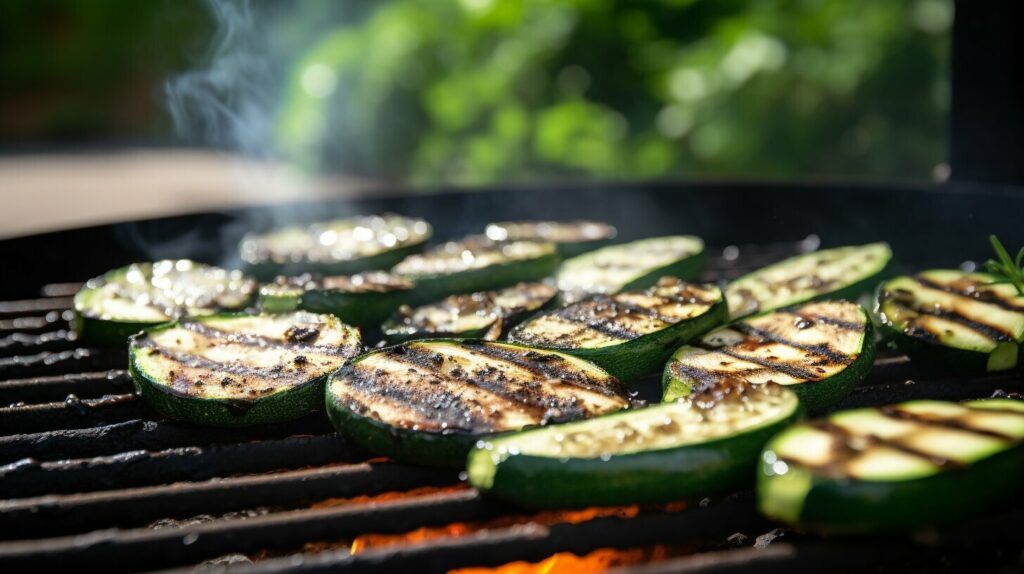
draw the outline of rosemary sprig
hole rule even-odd
[[[999,281],[1013,284],[1021,295],[1024,295],[1024,247],[1021,248],[1015,259],[1011,258],[1010,254],[995,235],[990,235],[989,239],[998,260],[988,260],[985,264],[985,268],[991,273],[1000,277],[1003,281]]]

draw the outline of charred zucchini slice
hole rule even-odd
[[[164,260],[151,263],[138,263],[114,270],[91,280],[75,295],[74,302],[76,328],[80,339],[94,344],[107,345],[124,345],[129,336],[145,328],[167,322],[183,315],[202,315],[224,310],[240,309],[248,305],[256,290],[255,282],[236,271],[229,271],[187,260]]]
[[[879,287],[877,309],[883,332],[891,337],[900,349],[924,367],[962,372],[1008,371],[1018,365],[1021,344],[1024,340],[1024,299],[1010,283],[997,283],[994,276],[981,273],[967,273],[956,270],[930,270],[911,276],[900,276],[886,282]]]
[[[726,289],[726,298],[729,303],[731,317],[735,319],[756,313],[764,312],[816,299],[844,299],[857,300],[860,295],[872,291],[886,273],[892,257],[891,248],[885,243],[874,243],[858,246],[851,246],[828,249],[796,256],[752,272],[731,282]]]
[[[510,334],[510,341],[535,347],[556,349],[593,362],[625,382],[659,370],[675,349],[725,321],[727,317],[727,308],[721,292],[716,286],[690,284],[673,277],[661,278],[656,286],[644,290],[626,291],[610,296],[594,296],[563,308],[539,315],[513,329]]]
[[[515,241],[520,240],[555,243],[561,257],[572,257],[605,245],[617,235],[615,227],[602,222],[578,220],[565,222],[555,221],[514,221],[491,223],[486,227],[485,234],[491,239],[500,241],[511,240]]]
[[[295,419],[322,406],[324,383],[327,376],[360,352],[362,347],[358,330],[343,323],[334,316],[296,312],[276,315],[218,315],[201,318],[189,318],[151,329],[132,337],[129,350],[130,371],[140,396],[155,410],[168,417],[197,424],[216,426],[244,426]]]
[[[793,393],[778,385],[755,385],[734,381],[716,383],[681,401],[597,417],[590,420],[500,436],[479,442],[469,455],[467,465],[468,482],[487,494],[530,507],[574,507],[662,502],[725,492],[752,483],[760,451],[770,438],[799,415],[799,401]]]
[[[440,338],[447,337],[495,340],[523,319],[552,303],[558,292],[552,285],[544,283],[521,283],[501,290],[449,296],[442,301],[414,308],[403,305],[382,328],[383,335],[390,341],[395,342],[424,338]]]
[[[757,492],[760,511],[773,518],[812,529],[848,533],[862,533],[910,529],[947,523],[981,510],[1018,489],[1024,466],[1024,402],[1008,399],[988,399],[960,404],[941,401],[919,400],[883,407],[841,411],[824,419],[797,425],[779,434],[767,445],[761,457]]]
[[[375,327],[401,305],[412,299],[414,283],[386,272],[372,271],[346,276],[333,276],[323,277],[312,274],[306,274],[296,277],[279,277],[273,282],[260,287],[259,308],[266,313],[286,312],[298,309],[335,315],[345,323],[365,328]]]
[[[705,335],[696,346],[685,346],[677,350],[665,367],[663,379],[664,401],[672,401],[706,385],[728,379],[737,378],[753,383],[777,383],[786,386],[796,393],[808,411],[818,411],[841,400],[869,373],[874,357],[874,345],[871,322],[866,311],[857,304],[846,301],[820,301],[755,317],[728,325]]]
[[[337,275],[351,274],[369,270],[388,268],[408,255],[421,249],[431,237],[432,228],[425,220],[392,214],[360,216],[316,223],[305,226],[289,226],[261,234],[248,234],[242,240],[239,249],[247,271],[262,279],[268,279],[278,275],[294,275],[309,272]]]
[[[694,279],[701,273],[704,263],[704,245],[701,239],[691,236],[667,236],[640,240],[606,247],[566,260],[559,269],[557,275],[557,286],[563,293],[565,303],[572,303],[595,294],[610,295],[626,289],[638,289],[651,286],[661,277],[670,276],[689,280]]]
[[[371,451],[405,461],[436,466],[463,466],[468,449],[481,437],[531,426],[572,421],[618,410],[629,406],[629,399],[620,382],[596,366],[568,355],[503,343],[455,340],[431,340],[406,343],[361,355],[332,376],[327,389],[327,410],[333,424],[344,434]]]

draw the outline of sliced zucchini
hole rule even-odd
[[[544,283],[521,283],[498,291],[489,291],[449,296],[442,301],[414,308],[404,305],[383,325],[382,332],[389,341],[398,342],[415,339],[448,337],[496,340],[521,320],[553,302],[558,292],[554,286]]]
[[[484,233],[490,238],[498,241],[513,240],[523,240],[555,243],[561,257],[572,257],[605,245],[617,236],[617,230],[609,224],[593,221],[571,221],[567,222],[551,221],[508,221],[488,224]]]
[[[572,356],[503,343],[451,339],[410,342],[361,355],[332,376],[327,389],[327,412],[337,429],[370,451],[405,461],[429,465],[462,467],[467,452],[477,439],[496,433],[519,430],[525,427],[577,420],[626,408],[630,401],[620,382],[598,367]]]
[[[640,240],[606,247],[566,260],[559,269],[557,275],[557,286],[563,293],[565,303],[573,303],[591,295],[600,294],[610,295],[626,289],[638,289],[648,287],[664,276],[671,276],[689,280],[696,279],[704,266],[704,245],[702,239],[692,236],[667,236]]]
[[[391,271],[415,282],[417,295],[420,302],[435,301],[452,294],[468,293],[502,288],[524,281],[540,280],[551,274],[557,266],[558,258],[554,244],[525,241],[495,241],[483,236],[471,236],[459,241],[438,245],[421,254],[411,255],[395,266]]]
[[[317,409],[322,405],[326,377],[360,352],[362,347],[358,330],[343,323],[334,316],[295,312],[290,314],[258,315],[235,314],[183,319],[177,322],[156,327],[132,337],[129,349],[129,366],[137,391],[153,409],[170,418],[202,425],[221,426],[243,426],[295,419]]]
[[[625,382],[659,370],[675,349],[725,321],[727,317],[727,307],[721,292],[716,286],[690,284],[673,277],[664,277],[655,286],[644,290],[626,291],[610,296],[594,296],[563,308],[539,315],[513,329],[509,336],[511,341],[530,346],[559,350],[593,362]]]
[[[866,311],[857,304],[845,301],[814,302],[736,322],[705,335],[696,346],[685,346],[677,350],[665,367],[663,378],[663,401],[668,402],[687,395],[705,385],[728,379],[738,378],[753,383],[777,383],[786,386],[796,393],[807,410],[814,412],[836,403],[848,394],[856,384],[865,378],[873,365],[874,345],[871,322]]]
[[[467,471],[469,482],[483,492],[528,507],[575,507],[663,502],[726,492],[753,482],[759,453],[767,441],[799,415],[799,402],[795,395],[779,385],[752,385],[738,381],[722,381],[680,401],[603,416],[586,421],[511,434],[480,441],[468,456]]]
[[[1024,340],[1024,295],[1019,294],[1013,284],[997,283],[996,277],[982,273],[967,273],[957,270],[930,270],[911,276],[900,276],[886,282],[879,287],[877,309],[883,332],[890,337],[902,351],[925,367],[962,372],[1002,371],[1012,369],[1018,365],[1021,344]]]
[[[365,328],[375,327],[401,305],[411,300],[413,296],[414,284],[406,279],[382,271],[370,271],[347,276],[333,276],[323,277],[312,274],[306,274],[296,277],[279,277],[273,282],[260,287],[259,308],[265,312],[286,312],[297,309],[318,313],[325,313],[337,316],[345,323]]]
[[[256,283],[237,271],[230,271],[185,260],[164,260],[151,263],[138,263],[110,271],[89,281],[75,296],[74,301],[76,329],[80,338],[86,342],[102,345],[124,345],[129,336],[145,328],[167,322],[183,315],[202,315],[224,310],[240,309],[248,305],[256,290]]]
[[[942,401],[920,400],[883,407],[841,411],[821,420],[796,425],[779,434],[764,448],[758,475],[758,504],[763,513],[773,518],[812,529],[852,533],[901,530],[947,523],[981,510],[1017,490],[1024,467],[1024,403],[1010,399],[990,399],[960,404]]]
[[[370,216],[360,216],[315,223],[310,225],[285,227],[262,234],[247,234],[240,243],[241,257],[249,272],[263,280],[279,275],[294,275],[309,272],[337,275],[343,275],[390,267],[408,255],[421,249],[431,237],[432,228],[425,220],[389,214]]]
[[[764,312],[816,299],[844,299],[857,300],[860,295],[870,292],[885,274],[892,258],[891,248],[885,243],[874,243],[858,246],[851,246],[828,249],[796,256],[763,268],[736,279],[726,287],[726,297],[729,303],[731,317],[735,319],[756,313]]]

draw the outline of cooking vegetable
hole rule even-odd
[[[124,345],[129,336],[145,328],[163,323],[183,315],[202,315],[224,310],[240,309],[248,305],[256,289],[255,282],[236,271],[230,271],[185,260],[164,260],[151,263],[138,263],[110,271],[89,281],[74,297],[76,329],[80,338],[86,342],[102,345]]]
[[[591,295],[600,294],[610,295],[623,290],[650,287],[662,276],[671,276],[683,279],[695,279],[702,270],[704,263],[703,240],[692,236],[667,236],[640,240],[602,248],[567,260],[561,265],[556,276],[558,288],[562,291],[565,302],[572,303]]]
[[[626,381],[660,370],[674,349],[724,322],[727,317],[727,307],[719,289],[713,285],[690,284],[673,277],[661,278],[656,286],[644,290],[626,291],[610,296],[595,296],[563,308],[538,315],[512,330],[509,340],[526,345],[559,350],[593,362],[621,380]]]
[[[969,372],[1002,371],[1017,367],[1020,343],[1024,341],[1024,298],[1011,283],[998,283],[995,276],[982,273],[968,273],[956,270],[930,270],[911,276],[900,276],[886,282],[879,287],[877,310],[885,334],[889,335],[899,348],[919,364],[928,368]]]
[[[865,310],[857,304],[845,301],[823,301],[810,303],[733,323],[705,335],[696,345],[679,348],[665,367],[663,378],[664,401],[671,401],[689,394],[703,386],[725,380],[737,378],[756,384],[769,382],[781,384],[795,392],[807,410],[814,412],[836,403],[848,394],[855,385],[866,377],[873,364],[874,348],[872,325]]]
[[[281,421],[300,417],[322,406],[325,379],[361,350],[360,333],[332,316],[296,312],[276,315],[217,315],[200,318],[187,318],[151,329],[132,337],[129,350],[129,367],[139,394],[155,410],[168,417],[198,424],[218,426],[242,426]]]
[[[462,466],[469,448],[481,437],[531,426],[571,421],[618,410],[629,406],[628,394],[617,380],[596,366],[568,355],[503,343],[461,340],[434,340],[411,342],[371,352],[356,358],[332,377],[327,388],[327,410],[334,425],[349,438],[373,452],[413,463],[446,466]]]
[[[347,276],[334,276],[322,277],[310,274],[289,278],[281,276],[272,283],[261,286],[259,302],[261,310],[268,312],[285,312],[297,309],[303,309],[311,312],[332,314],[340,318],[345,323],[362,327],[375,327],[402,304],[412,299],[414,284],[406,279],[381,271],[370,271]]]
[[[753,385],[733,380],[714,384],[680,401],[607,415],[586,421],[504,435],[482,441],[469,454],[467,466],[468,481],[483,492],[527,507],[574,507],[662,502],[726,492],[753,481],[759,453],[768,439],[799,415],[799,403],[795,395],[779,385]]]
[[[757,491],[760,511],[773,518],[812,529],[853,533],[900,530],[948,523],[978,511],[1019,490],[1020,477],[1024,469],[1024,402],[1008,399],[988,399],[959,404],[941,401],[919,400],[878,408],[867,408],[838,412],[824,419],[794,426],[775,437],[762,452]]]
[[[726,295],[733,319],[756,313],[764,312],[816,299],[846,299],[855,300],[862,294],[871,291],[886,272],[893,255],[890,248],[886,243],[874,243],[865,245],[834,248],[796,256],[763,268],[736,279],[727,286]]]
[[[572,257],[605,245],[617,235],[617,230],[612,226],[605,223],[593,221],[571,221],[567,222],[551,221],[510,221],[488,224],[485,232],[488,237],[495,240],[523,240],[556,243],[559,254],[563,257]]]
[[[432,228],[425,220],[391,214],[370,216],[360,216],[315,223],[310,225],[283,227],[264,234],[247,234],[240,244],[241,256],[249,272],[262,279],[268,279],[278,275],[296,275],[307,271],[332,275],[346,275],[368,270],[388,268],[408,255],[421,249],[431,237]]]

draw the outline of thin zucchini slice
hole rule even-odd
[[[248,234],[242,240],[239,247],[242,259],[250,273],[262,279],[269,279],[278,275],[295,275],[307,272],[313,272],[334,275],[347,275],[369,270],[388,268],[410,254],[420,250],[431,237],[432,228],[425,220],[392,214],[360,216],[316,223],[305,226],[289,226],[261,234]]]
[[[662,502],[709,495],[732,490],[753,482],[758,456],[766,441],[800,415],[799,400],[781,385],[752,385],[737,381],[724,381],[680,401],[598,417],[591,420],[516,433],[481,441],[468,455],[467,470],[469,482],[483,492],[527,507],[575,507]]]
[[[102,345],[124,345],[129,336],[145,328],[167,322],[183,315],[203,315],[225,310],[241,309],[249,304],[256,290],[256,283],[237,271],[230,271],[185,260],[164,260],[151,263],[138,263],[110,271],[89,281],[75,296],[74,301],[76,329],[80,338],[90,343]]]
[[[423,338],[476,338],[495,341],[523,319],[552,303],[557,295],[557,289],[551,285],[537,282],[519,284],[500,290],[450,296],[441,301],[415,308],[404,305],[383,325],[382,331],[387,340],[397,342]]]
[[[719,289],[713,285],[690,284],[673,277],[664,277],[653,287],[644,290],[626,291],[610,296],[594,296],[563,308],[539,315],[513,329],[510,334],[510,341],[535,347],[555,349],[594,362],[621,380],[628,381],[659,370],[675,349],[726,321],[727,306]]]
[[[492,223],[486,227],[485,233],[489,238],[500,241],[511,240],[523,240],[555,243],[561,257],[572,257],[604,246],[618,234],[616,228],[603,222],[577,220],[565,222],[555,221],[512,221]]]
[[[628,394],[614,377],[592,364],[572,356],[503,343],[451,339],[410,342],[361,355],[332,376],[327,389],[327,412],[338,430],[370,451],[404,461],[435,466],[463,466],[468,449],[481,437],[532,426],[571,421],[620,410],[630,405]]]
[[[132,337],[129,348],[129,367],[138,393],[157,412],[174,419],[209,426],[246,426],[295,419],[321,407],[326,377],[362,350],[359,331],[343,323],[334,316],[296,312],[287,314],[263,315],[236,314],[184,319],[174,323],[159,326]]]
[[[565,303],[573,303],[591,295],[600,294],[610,295],[623,290],[649,287],[664,275],[689,280],[697,279],[704,266],[704,245],[702,239],[692,236],[668,236],[645,239],[602,248],[567,260],[560,267],[557,274],[557,286],[563,293]]]
[[[260,287],[259,308],[265,312],[285,312],[300,309],[316,313],[323,313],[335,315],[348,324],[365,328],[376,327],[401,305],[413,299],[414,284],[406,279],[382,271],[370,271],[347,276],[333,276],[323,277],[313,274],[306,274],[296,277],[279,277],[273,282]]]
[[[762,512],[770,517],[811,529],[845,533],[861,533],[902,530],[948,523],[985,508],[1019,489],[1020,476],[1024,471],[1024,403],[1010,399],[988,399],[960,404],[941,401],[919,400],[878,408],[867,408],[838,412],[824,419],[793,426],[775,437],[762,453],[758,478],[758,503]]]
[[[913,276],[899,276],[880,285],[876,310],[884,331],[902,351],[926,368],[971,372],[1002,371],[1012,369],[1019,364],[1020,345],[1024,340],[1024,299],[1010,283],[996,283],[996,277],[982,273],[967,273],[957,270],[928,270]]]
[[[808,303],[789,309],[758,316],[728,325],[705,335],[696,346],[685,346],[677,350],[665,367],[663,379],[663,401],[671,401],[689,394],[705,385],[728,379],[737,378],[753,383],[776,383],[786,386],[797,394],[806,409],[811,412],[818,411],[841,400],[869,373],[874,360],[874,343],[871,322],[866,311],[857,304],[846,301],[822,301]]]
[[[851,246],[828,249],[796,256],[760,269],[734,280],[726,287],[726,297],[729,303],[731,317],[735,319],[756,313],[760,313],[816,299],[844,299],[857,300],[860,295],[870,292],[886,273],[892,257],[891,248],[885,243],[874,243],[858,246]]]

